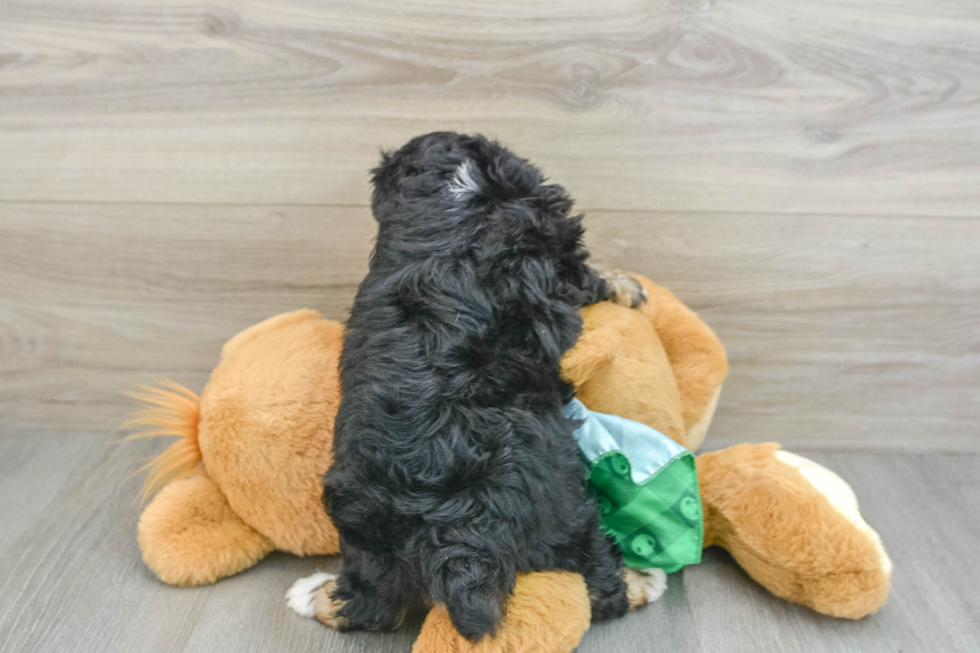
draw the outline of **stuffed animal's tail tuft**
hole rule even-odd
[[[140,496],[142,503],[171,481],[189,476],[202,460],[198,440],[198,427],[200,416],[200,401],[198,395],[176,382],[161,378],[156,380],[161,387],[141,385],[132,391],[124,392],[125,395],[141,403],[143,407],[132,414],[131,418],[124,423],[123,428],[138,427],[142,429],[124,439],[129,440],[153,437],[179,437],[165,451],[140,468],[139,472],[148,471]]]

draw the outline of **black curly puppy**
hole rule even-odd
[[[541,171],[485,137],[442,132],[418,137],[385,158],[374,172],[374,214],[380,227],[368,274],[353,304],[341,361],[342,402],[335,422],[335,461],[325,478],[323,501],[342,537],[343,568],[333,594],[337,627],[376,630],[396,627],[408,606],[417,601],[444,603],[458,632],[474,641],[496,629],[519,571],[562,569],[582,573],[589,588],[593,621],[621,616],[628,608],[620,551],[599,528],[597,509],[586,493],[572,425],[562,412],[574,389],[559,376],[560,360],[580,334],[579,307],[626,291],[628,303],[640,302],[640,287],[626,277],[609,284],[587,265],[579,217],[569,217],[572,202],[562,187],[546,183]]]

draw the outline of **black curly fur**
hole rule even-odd
[[[626,586],[621,577],[621,555],[613,541],[599,530],[597,508],[587,497],[571,424],[562,413],[574,390],[558,373],[561,355],[575,343],[581,326],[578,308],[606,297],[606,284],[587,264],[579,217],[569,217],[572,202],[562,187],[547,183],[538,169],[486,138],[441,132],[418,137],[384,159],[374,173],[374,214],[380,226],[370,268],[353,305],[341,361],[343,397],[335,425],[335,462],[325,477],[324,502],[341,536],[344,561],[335,598],[348,601],[339,614],[354,628],[383,629],[394,627],[407,604],[428,599],[444,603],[458,632],[474,641],[496,629],[519,571],[563,569],[584,574],[589,590],[594,621],[619,616],[627,610]]]

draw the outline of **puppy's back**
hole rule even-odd
[[[581,325],[577,308],[596,293],[594,274],[586,267],[579,220],[568,216],[572,203],[560,187],[546,184],[540,171],[500,146],[481,137],[436,133],[414,139],[395,154],[387,155],[374,175],[374,213],[380,227],[369,273],[360,288],[351,313],[340,369],[344,396],[336,421],[335,462],[327,477],[324,499],[345,542],[378,555],[395,554],[417,562],[420,583],[434,599],[452,605],[473,604],[458,615],[460,632],[491,631],[517,568],[556,565],[547,553],[533,554],[546,539],[562,540],[564,530],[581,529],[586,505],[575,445],[561,409],[573,394],[558,372],[561,356],[574,342]],[[473,597],[466,578],[486,586]]]

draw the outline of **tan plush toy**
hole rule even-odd
[[[146,493],[158,491],[139,521],[139,541],[146,564],[165,582],[185,586],[211,583],[252,566],[274,549],[301,555],[338,554],[338,536],[322,507],[320,477],[330,464],[333,422],[340,399],[337,369],[344,328],[307,309],[274,317],[240,333],[224,346],[220,363],[200,396],[169,382],[164,389],[144,388],[136,397],[149,405],[132,422],[150,429],[141,435],[175,435],[181,438],[152,464]],[[700,455],[697,460],[704,524],[704,545],[724,546],[749,575],[776,595],[833,616],[859,618],[877,610],[886,601],[892,567],[876,533],[863,520],[848,484],[827,469],[771,444],[745,445]],[[637,275],[648,292],[648,303],[637,311],[606,302],[583,309],[583,334],[563,362],[563,374],[576,385],[579,399],[592,411],[619,415],[649,425],[693,451],[702,443],[728,369],[724,349],[712,331],[668,291]],[[520,576],[497,634],[474,645],[459,637],[441,605],[429,611],[414,651],[446,653],[455,651],[560,653],[573,650],[589,625],[589,602],[582,577],[568,572],[541,572]],[[324,617],[330,603],[321,577],[308,587],[310,616]]]

